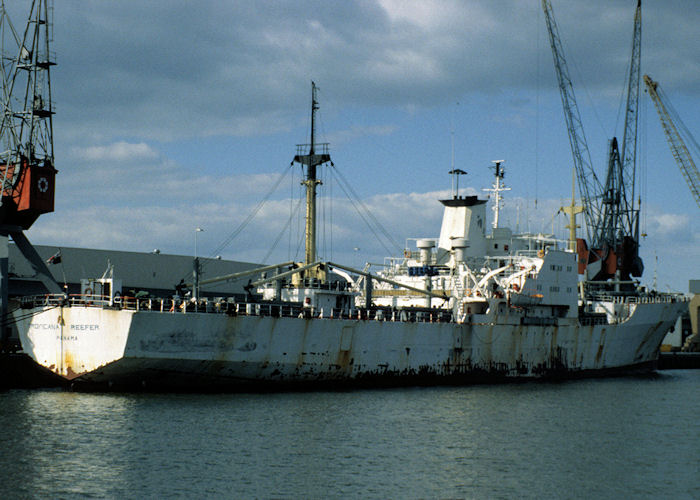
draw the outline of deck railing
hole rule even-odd
[[[663,303],[683,302],[688,300],[683,294],[677,293],[662,293],[638,295],[614,295],[603,293],[598,293],[589,295],[590,300],[604,302],[608,302],[622,304],[640,304]]]
[[[22,308],[28,309],[39,307],[70,307],[77,306],[119,310],[144,311],[172,314],[200,313],[251,316],[284,317],[327,319],[344,319],[382,321],[423,322],[452,322],[452,311],[441,309],[424,309],[360,308],[343,309],[337,308],[326,309],[304,306],[300,304],[289,304],[236,302],[224,299],[212,300],[204,299],[195,301],[178,298],[139,298],[124,296],[115,299],[94,295],[72,295],[49,294],[44,295],[21,297]]]
[[[286,304],[259,302],[254,303],[234,301],[228,298],[192,300],[180,298],[149,298],[124,296],[111,298],[107,296],[74,294],[66,296],[61,293],[21,297],[21,307],[27,309],[39,307],[65,307],[80,306],[119,310],[142,311],[175,314],[200,313],[251,316],[285,317],[329,319],[348,319],[382,321],[421,322],[453,322],[452,310],[432,308],[393,308],[389,307],[340,309],[336,308],[327,309],[304,306],[300,304]],[[621,296],[597,295],[595,300],[624,304],[649,303],[669,303],[689,300],[681,294],[670,294],[665,293],[637,296]],[[599,318],[588,318],[584,316],[581,320],[586,324],[590,323],[597,324]]]

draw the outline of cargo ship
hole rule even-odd
[[[473,196],[458,196],[442,201],[445,210],[439,239],[416,239],[416,249],[391,259],[384,271],[374,274],[329,262],[293,263],[270,266],[226,278],[235,279],[262,272],[273,273],[254,282],[263,296],[259,301],[237,302],[230,299],[132,298],[120,295],[119,282],[112,277],[86,281],[83,295],[67,298],[56,295],[24,298],[22,313],[28,318],[18,321],[22,347],[36,362],[78,386],[112,388],[187,389],[234,389],[456,383],[523,378],[593,376],[654,368],[663,337],[687,304],[681,296],[637,290],[633,293],[594,289],[594,285],[578,280],[577,253],[557,248],[551,239],[534,235],[515,235],[507,228],[495,227],[492,235],[485,235],[485,201]]]
[[[517,234],[497,224],[497,209],[490,235],[485,224],[487,199],[456,194],[439,202],[445,207],[439,238],[416,238],[414,248],[388,260],[377,274],[326,261],[290,262],[239,272],[219,279],[256,279],[248,285],[257,289],[256,300],[245,301],[192,297],[138,298],[122,295],[119,280],[110,275],[84,282],[83,293],[72,297],[49,295],[24,298],[17,325],[25,353],[78,389],[219,390],[293,389],[464,383],[559,377],[597,376],[654,369],[662,339],[687,304],[681,295],[653,292],[627,283],[579,281],[579,255],[548,235]],[[498,195],[502,189],[503,165],[497,162],[493,191]],[[313,153],[297,159],[316,162],[320,156]],[[191,284],[193,292],[214,279]]]
[[[459,193],[459,169],[451,169],[458,188],[440,202],[443,206],[442,226],[436,238],[416,238],[414,248],[405,248],[401,254],[387,259],[376,273],[319,259],[316,250],[316,209],[317,169],[331,161],[328,146],[315,141],[316,89],[312,83],[310,143],[299,147],[293,162],[303,165],[306,198],[305,261],[280,263],[202,281],[196,256],[190,296],[128,297],[122,291],[119,279],[108,272],[99,279],[85,279],[79,295],[52,294],[24,297],[12,314],[23,351],[74,388],[172,390],[243,390],[470,383],[539,378],[594,376],[654,369],[662,339],[687,305],[683,296],[647,290],[634,278],[644,269],[638,256],[638,208],[626,204],[625,176],[617,175],[631,156],[623,151],[637,128],[627,125],[621,155],[614,139],[611,144],[608,184],[586,186],[584,216],[594,235],[590,247],[575,235],[577,207],[572,195],[569,241],[561,242],[548,235],[516,234],[499,222],[505,172],[503,162],[495,162],[492,189],[494,216],[489,232],[486,213],[487,199]],[[200,287],[218,280],[248,280],[246,300],[200,296]],[[569,128],[579,181],[589,182],[588,166],[580,161],[577,129]],[[571,98],[557,53],[556,34],[550,29],[563,99]],[[542,2],[550,22],[549,1]],[[576,108],[565,103],[565,113]]]

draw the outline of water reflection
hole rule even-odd
[[[700,371],[688,371],[654,378],[593,380],[554,384],[541,383],[447,388],[248,395],[82,394],[48,391],[16,391],[0,394],[0,413],[3,426],[0,497],[120,497],[148,496],[338,497],[610,497],[699,496],[700,482],[695,465],[700,462],[698,439],[688,433],[700,411]]]
[[[3,401],[6,423],[11,430],[11,442],[6,451],[14,456],[4,456],[4,472],[8,472],[8,482],[14,485],[19,496],[91,495],[108,490],[116,491],[125,489],[122,482],[125,465],[119,450],[120,440],[114,438],[120,435],[130,419],[132,402],[127,398],[111,395],[90,395],[56,391],[18,391],[10,403]]]

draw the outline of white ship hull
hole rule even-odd
[[[521,317],[512,313],[473,315],[468,323],[406,321],[284,317],[220,313],[139,311],[80,306],[36,309],[32,317],[18,323],[22,347],[35,361],[72,383],[118,388],[179,389],[244,389],[254,387],[323,386],[457,383],[522,378],[587,376],[655,366],[660,343],[685,303],[673,301],[630,305],[633,313],[621,324],[580,325],[576,318],[559,318],[556,326],[524,325]]]

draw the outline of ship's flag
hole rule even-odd
[[[58,252],[53,255],[48,259],[46,260],[47,264],[58,264],[62,261],[61,251],[59,250]]]

